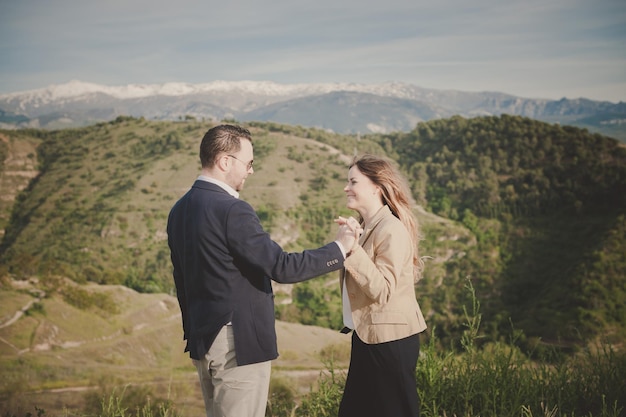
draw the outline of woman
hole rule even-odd
[[[340,278],[345,326],[353,330],[350,366],[339,410],[339,417],[398,417],[419,416],[419,400],[416,387],[415,372],[420,346],[419,333],[426,329],[425,321],[415,297],[414,285],[419,276],[421,263],[418,254],[418,226],[410,208],[410,194],[405,181],[389,161],[375,156],[366,155],[353,162],[349,169],[348,183],[344,190],[347,197],[347,208],[357,211],[363,232],[354,247],[348,252]],[[356,220],[340,218],[339,222],[348,224],[352,230],[360,230]]]

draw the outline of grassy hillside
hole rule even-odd
[[[524,331],[518,342],[529,351],[545,345],[571,347],[609,333],[616,344],[624,340],[624,221],[626,186],[626,150],[617,141],[573,127],[553,125],[518,117],[503,116],[469,119],[457,118],[420,123],[413,132],[359,137],[271,123],[248,123],[255,141],[255,174],[249,178],[241,195],[255,207],[265,227],[285,249],[295,251],[320,245],[334,239],[333,217],[348,214],[343,191],[349,161],[355,153],[370,152],[389,155],[408,173],[417,203],[416,213],[422,228],[421,254],[428,258],[423,279],[415,289],[431,330],[437,327],[438,339],[445,348],[464,331],[464,310],[472,304],[463,290],[466,280],[471,278],[483,304],[484,340],[507,338],[513,328]],[[174,294],[164,225],[170,207],[190,186],[199,172],[198,148],[202,135],[213,125],[190,118],[179,122],[158,122],[122,117],[110,122],[79,129],[54,131],[32,130],[2,132],[5,154],[19,147],[36,150],[20,158],[38,169],[38,174],[10,205],[5,205],[6,231],[0,247],[3,276],[21,279],[62,275],[76,282],[126,286],[144,293]],[[279,319],[340,328],[339,295],[335,273],[322,279],[287,287],[276,286]],[[7,178],[9,159],[5,158],[3,178]]]
[[[172,293],[173,289],[165,231],[167,213],[175,201],[189,188],[199,171],[197,151],[202,134],[212,125],[191,120],[183,122],[149,122],[142,119],[120,118],[113,122],[87,128],[56,131],[23,131],[14,140],[42,142],[38,149],[39,174],[16,202],[1,247],[1,259],[9,273],[21,279],[36,275],[60,274],[82,283],[121,284],[145,292]],[[255,174],[249,178],[242,196],[256,208],[266,228],[286,250],[299,250],[320,245],[334,239],[335,227],[331,220],[340,214],[351,214],[345,207],[344,187],[348,164],[355,152],[385,153],[379,145],[366,139],[330,134],[317,130],[271,124],[250,124],[255,146]],[[454,240],[426,253],[436,259],[431,265],[439,280],[444,272],[441,266],[452,250],[461,250],[457,240],[471,242],[469,231],[448,222],[449,233],[437,233],[437,240],[449,235]],[[440,221],[424,212],[424,223],[440,229]]]
[[[175,297],[164,294],[142,294],[123,286],[80,285],[66,279],[49,277],[41,281],[14,281],[6,284],[0,295],[0,358],[1,367],[0,390],[0,412],[21,409],[33,411],[32,404],[45,409],[49,415],[59,415],[65,409],[82,411],[92,398],[117,389],[120,394],[126,385],[148,386],[155,399],[170,398],[185,415],[195,415],[202,410],[202,400],[194,368],[183,348],[180,312]],[[281,378],[304,390],[314,383],[333,351],[337,366],[347,367],[349,337],[332,330],[279,321],[277,328],[281,356],[273,362],[274,378]]]
[[[211,125],[190,121],[179,123],[160,123],[120,118],[115,122],[85,128],[51,132],[27,131],[21,133],[24,140],[41,140],[38,152],[40,174],[16,203],[0,249],[3,260],[12,274],[22,278],[35,274],[60,273],[80,282],[122,284],[145,291],[172,291],[164,223],[170,207],[190,186],[199,172],[198,149],[200,138]],[[270,229],[276,225],[277,238],[294,250],[330,238],[333,217],[341,207],[343,179],[345,175],[346,157],[317,141],[285,132],[273,132],[252,126],[256,151],[256,174],[251,177],[244,195],[258,210]],[[315,206],[307,210],[307,199],[315,199]],[[300,218],[297,227],[293,224],[296,216]]]
[[[5,227],[8,225],[12,208],[18,193],[28,186],[31,179],[36,176],[38,172],[36,168],[37,156],[37,147],[41,141],[39,139],[28,136],[22,136],[17,132],[13,132],[10,136],[0,132],[0,236],[3,236]]]

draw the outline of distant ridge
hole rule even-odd
[[[0,128],[58,128],[82,126],[113,119],[120,115],[162,120],[174,120],[189,117],[212,120],[233,119],[243,121],[270,121],[319,128],[340,133],[388,133],[394,131],[411,131],[418,122],[458,115],[466,117],[507,114],[524,116],[543,121],[581,127],[626,141],[626,102],[595,101],[583,98],[553,100],[538,98],[523,98],[499,92],[467,92],[452,90],[435,90],[399,82],[372,84],[347,83],[283,84],[270,81],[218,81],[196,84],[177,82],[158,84],[133,84],[118,86],[108,86],[75,80],[67,83],[33,90],[0,95]]]

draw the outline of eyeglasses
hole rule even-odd
[[[239,159],[235,156],[230,154],[228,154],[228,156],[233,158],[238,161],[246,165],[247,170],[249,170],[253,168],[253,164],[254,160],[251,160],[247,163]]]

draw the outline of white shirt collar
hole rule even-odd
[[[204,175],[199,175],[197,179],[199,180],[208,182],[217,185],[226,191],[231,195],[236,198],[239,198],[239,193],[227,184],[214,178]]]

